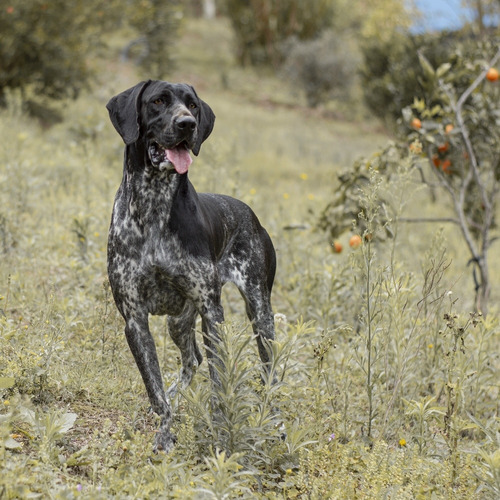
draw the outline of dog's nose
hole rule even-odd
[[[179,117],[175,120],[175,125],[178,130],[185,133],[194,132],[194,131],[196,127],[196,122],[195,118],[191,116],[184,115]]]

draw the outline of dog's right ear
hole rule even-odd
[[[147,80],[139,83],[133,87],[111,98],[106,107],[109,113],[110,119],[115,128],[122,138],[126,145],[136,142],[139,137],[140,131],[140,99],[144,90],[152,80]]]

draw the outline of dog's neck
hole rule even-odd
[[[167,224],[170,218],[174,204],[182,202],[193,195],[194,191],[188,179],[187,174],[180,175],[173,170],[161,170],[151,164],[144,148],[135,144],[127,146],[125,152],[124,172],[122,187],[128,194],[130,215],[141,214],[141,223],[148,225]]]

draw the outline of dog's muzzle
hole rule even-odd
[[[162,170],[175,169],[176,173],[183,174],[187,172],[192,162],[189,152],[196,136],[196,119],[191,115],[187,115],[183,114],[178,116],[173,120],[172,129],[175,137],[177,137],[177,141],[173,147],[166,147],[156,141],[152,141],[148,148],[148,152],[152,165]]]
[[[192,160],[187,142],[183,141],[171,149],[164,147],[157,142],[151,143],[148,148],[148,152],[150,160],[153,166],[163,170],[175,169],[178,174],[183,174],[187,172],[192,162]]]

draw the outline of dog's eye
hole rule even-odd
[[[193,102],[189,104],[189,108],[192,109],[196,109],[197,107],[197,105]]]
[[[164,103],[163,99],[159,98],[155,100],[154,103],[154,104],[159,105],[160,105]]]

